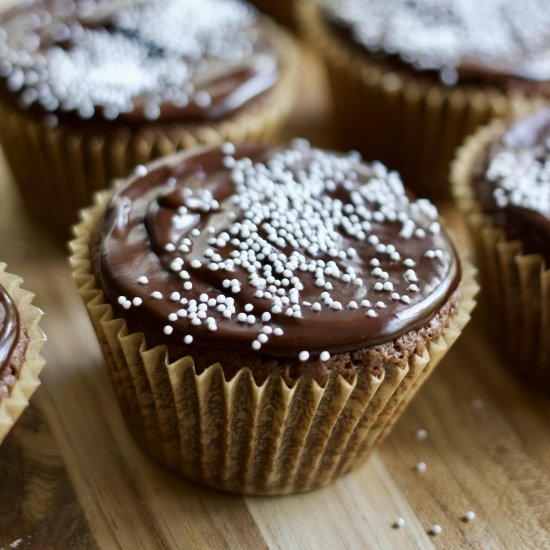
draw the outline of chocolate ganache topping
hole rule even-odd
[[[460,280],[460,265],[452,243],[439,224],[437,210],[428,200],[414,200],[405,190],[398,174],[378,163],[366,164],[357,153],[339,154],[317,150],[301,139],[284,149],[229,144],[177,154],[142,168],[115,193],[101,226],[100,277],[108,299],[125,318],[129,315],[149,327],[153,322],[169,341],[221,349],[253,350],[272,356],[328,359],[331,353],[348,351],[386,342],[426,324],[446,302]]]
[[[528,252],[542,253],[550,263],[550,108],[515,121],[500,138],[490,145],[486,158],[476,178],[476,191],[484,211],[492,215],[498,225],[506,229],[509,237],[513,239],[518,238],[524,242]]]
[[[321,4],[328,21],[357,45],[382,58],[397,59],[418,71],[435,72],[445,84],[451,85],[457,82],[489,82],[507,87],[516,79],[531,81],[546,81],[550,79],[550,11],[546,0],[523,0],[519,2],[503,0],[318,0]]]
[[[18,341],[19,331],[19,319],[17,309],[15,305],[5,289],[0,284],[0,379],[8,365],[9,366],[12,354]]]
[[[20,108],[32,108],[51,113],[50,118],[71,115],[83,119],[138,121],[149,120],[201,121],[218,119],[230,114],[273,87],[278,77],[278,60],[274,26],[260,18],[253,7],[238,0],[31,0],[0,15],[0,78],[7,96],[16,96]]]

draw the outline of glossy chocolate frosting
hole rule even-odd
[[[442,82],[449,85],[457,83],[491,84],[505,88],[524,87],[525,82],[546,83],[550,78],[550,13],[546,0],[525,0],[519,3],[506,0],[395,0],[318,0],[322,7],[325,18],[338,34],[378,59],[386,59],[390,64],[406,66],[429,75],[437,75]]]
[[[457,287],[461,268],[451,241],[439,224],[435,207],[426,200],[416,200],[406,193],[398,175],[378,163],[367,164],[355,153],[344,155],[311,148],[307,142],[298,139],[288,149],[248,146],[199,149],[164,158],[147,168],[142,167],[116,191],[102,223],[98,275],[107,297],[119,314],[139,320],[142,326],[155,327],[169,341],[213,348],[253,351],[276,357],[324,356],[388,342],[429,322]]]
[[[195,122],[220,119],[243,107],[272,88],[278,77],[279,64],[276,31],[273,25],[259,17],[253,7],[237,0],[31,0],[0,15],[0,87],[7,98],[16,98],[19,107],[68,118],[107,120],[119,119],[127,123],[147,120]]]
[[[12,354],[17,344],[19,336],[19,319],[17,309],[15,305],[5,289],[0,284],[0,379],[3,377],[4,373],[9,366]]]
[[[520,239],[525,245],[528,252],[541,253],[550,264],[550,109],[545,109],[514,122],[499,139],[491,144],[475,178],[476,193],[484,211],[493,217],[497,225],[506,229],[508,236],[512,239]]]

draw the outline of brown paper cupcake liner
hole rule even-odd
[[[472,178],[490,143],[496,139],[507,129],[505,121],[495,121],[469,138],[458,152],[451,171],[453,193],[460,210],[465,214],[475,248],[482,286],[482,300],[491,313],[491,327],[497,342],[508,362],[519,374],[550,389],[550,271],[541,255],[524,254],[522,242],[508,239],[504,230],[495,225],[490,216],[484,215],[476,198]]]
[[[344,149],[359,148],[367,160],[377,160],[400,172],[406,182],[418,195],[430,197],[449,194],[448,177],[449,165],[456,149],[467,135],[491,119],[514,111],[517,105],[527,103],[534,105],[542,103],[542,98],[526,98],[516,93],[505,94],[496,88],[468,86],[448,87],[406,70],[391,69],[381,63],[377,63],[349,47],[328,28],[313,0],[297,0],[297,19],[305,35],[322,57],[327,68],[334,101],[334,114]]]
[[[168,127],[145,127],[133,131],[120,127],[97,131],[83,130],[63,124],[56,128],[48,128],[43,120],[25,112],[0,103],[0,139],[25,205],[32,217],[64,240],[69,236],[71,225],[76,222],[78,210],[90,204],[94,192],[106,188],[113,178],[126,176],[134,166],[147,163],[158,157],[197,145],[216,145],[228,141],[238,143],[247,142],[268,142],[276,135],[287,118],[293,105],[298,75],[298,53],[291,38],[282,31],[278,33],[281,53],[281,74],[277,85],[265,95],[235,114],[218,122],[192,125],[172,125]]]
[[[21,288],[22,279],[5,271],[6,263],[0,262],[0,283],[6,290],[14,302],[18,310],[20,318],[28,333],[29,341],[25,355],[25,359],[20,371],[19,376],[8,397],[0,397],[0,444],[4,440],[10,430],[27,406],[32,395],[40,384],[39,375],[45,363],[44,359],[40,355],[41,348],[46,339],[45,335],[39,327],[38,323],[43,314],[41,310],[32,304],[34,294]]]
[[[75,228],[76,238],[71,242],[73,275],[87,308],[106,360],[127,423],[139,443],[159,461],[188,478],[224,490],[252,494],[279,494],[310,490],[329,483],[362,463],[386,434],[421,384],[441,359],[469,319],[477,289],[473,267],[464,261],[461,303],[438,341],[429,344],[422,356],[412,355],[400,364],[388,365],[381,374],[374,374],[367,368],[361,369],[351,384],[334,372],[324,387],[314,380],[303,378],[290,388],[279,374],[271,374],[263,384],[257,384],[249,368],[242,369],[228,382],[219,363],[213,364],[200,374],[195,373],[193,357],[187,356],[169,364],[165,346],[148,349],[142,333],[129,333],[125,319],[115,318],[112,307],[106,302],[91,270],[89,247],[89,235],[105,210],[110,198],[109,191],[97,195],[94,206],[82,212],[82,220]]]

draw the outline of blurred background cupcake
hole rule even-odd
[[[466,215],[475,247],[481,276],[484,300],[490,311],[489,323],[496,337],[496,343],[509,363],[524,379],[534,381],[550,390],[550,110],[546,109],[523,117],[512,123],[498,121],[479,130],[459,151],[452,170],[454,193],[459,206]]]
[[[378,159],[400,172],[416,193],[430,196],[448,193],[448,166],[454,151],[466,135],[496,115],[507,114],[518,100],[533,102],[550,95],[550,11],[545,0],[527,0],[520,4],[503,0],[418,1],[396,0],[299,0],[298,12],[300,23],[326,63],[335,101],[335,120],[344,147],[361,149],[367,159]]]
[[[232,144],[185,152],[160,159],[110,192],[103,192],[75,228],[76,239],[71,242],[73,274],[96,331],[128,426],[141,445],[160,462],[189,478],[225,490],[256,494],[290,493],[321,487],[360,465],[381,442],[404,409],[467,324],[477,290],[471,266],[458,253],[439,221],[437,209],[427,200],[409,199],[398,174],[377,163],[367,164],[356,154],[333,153],[315,149],[302,139],[285,148]]]
[[[93,191],[106,187],[111,178],[126,175],[131,167],[150,161],[154,157],[197,144],[220,143],[224,141],[268,140],[275,135],[292,107],[297,70],[297,54],[292,40],[271,21],[260,16],[251,5],[235,0],[150,0],[143,2],[66,0],[61,2],[33,0],[0,15],[0,139],[26,205],[32,216],[64,238],[79,208],[89,203]]]
[[[0,443],[2,442],[14,424],[27,406],[30,398],[39,385],[39,375],[45,363],[39,354],[46,337],[37,325],[43,313],[32,304],[33,294],[21,288],[22,279],[7,272],[5,263],[0,262]]]

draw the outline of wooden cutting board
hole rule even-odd
[[[25,218],[4,161],[0,158],[0,259],[8,262],[9,270],[23,275],[26,287],[37,292],[36,302],[46,313],[42,325],[50,340],[44,348],[47,365],[31,405],[0,448],[0,548],[74,549],[239,548],[327,549],[354,548],[391,549],[425,548],[550,549],[550,397],[522,383],[506,370],[484,332],[480,312],[399,421],[389,439],[364,467],[326,488],[311,493],[289,497],[251,498],[224,494],[189,483],[161,469],[140,451],[125,428],[94,334],[69,273],[64,249],[52,243]],[[331,145],[327,97],[323,74],[311,54],[304,57],[304,85],[301,102],[285,135],[307,135],[315,145]],[[450,223],[462,233],[461,220],[448,203],[441,205]],[[462,518],[467,511],[475,511],[476,518],[467,524]],[[442,526],[438,536],[428,534],[433,523]],[[426,440],[416,439],[418,429],[428,430]],[[400,529],[392,527],[399,516],[406,522]],[[419,474],[415,465],[424,461],[427,471]]]

